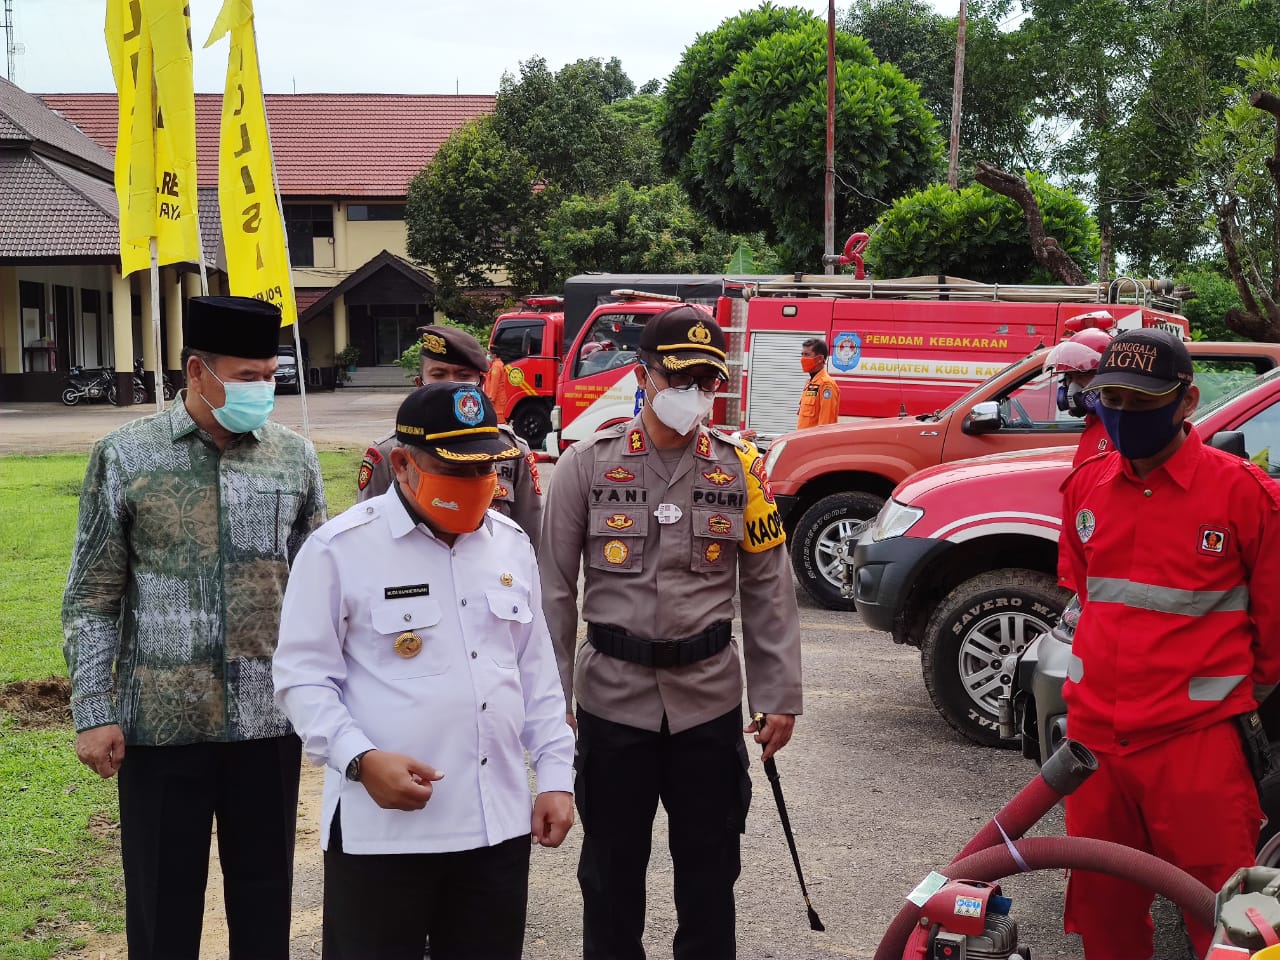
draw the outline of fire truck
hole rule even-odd
[[[560,362],[564,349],[564,296],[529,296],[522,301],[522,309],[500,315],[494,324],[489,344],[489,352],[504,363],[507,387],[498,411],[500,418],[511,424],[514,430],[533,447],[541,446],[550,428],[550,412],[554,402]]]
[[[993,285],[949,277],[861,280],[845,276],[797,275],[793,277],[701,278],[696,291],[659,290],[639,276],[591,312],[562,360],[546,450],[554,456],[568,444],[634,415],[640,402],[633,373],[640,330],[649,317],[681,300],[704,306],[726,332],[732,381],[712,412],[716,426],[752,434],[764,444],[794,428],[805,377],[799,366],[800,345],[808,338],[824,339],[830,350],[829,369],[841,388],[841,416],[845,419],[912,415],[939,410],[1035,348],[1056,344],[1080,317],[1108,304],[1114,324],[1121,329],[1160,325],[1186,337],[1190,328],[1166,282],[1128,280],[1078,286]]]

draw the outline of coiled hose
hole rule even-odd
[[[1043,764],[1037,776],[1014,796],[963,848],[952,861],[947,873],[953,877],[958,876],[953,869],[957,861],[1008,840],[1018,840],[1062,798],[1077,789],[1097,768],[1097,762],[1090,750],[1069,738]],[[875,955],[875,960],[903,960],[909,939],[919,956],[923,956],[925,944],[918,923],[919,909],[907,901],[892,922]]]

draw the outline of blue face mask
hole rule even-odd
[[[1163,406],[1143,411],[1121,410],[1098,404],[1096,410],[1112,442],[1122,457],[1131,460],[1142,460],[1152,457],[1164,449],[1175,437],[1182,428],[1182,422],[1174,419],[1181,405],[1184,391],[1180,389],[1175,392],[1174,400]]]
[[[222,381],[205,363],[206,370],[225,387],[225,405],[215,408],[209,403],[214,419],[231,433],[240,434],[257,430],[265,424],[274,406],[275,385],[273,381],[233,382]]]

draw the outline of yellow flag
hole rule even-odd
[[[160,263],[189,262],[198,263],[201,253],[199,242],[196,149],[196,128],[192,49],[188,0],[143,0],[143,9],[153,50],[156,108],[156,187],[157,191],[156,222]]]
[[[150,266],[149,238],[156,237],[160,263],[197,262],[200,254],[196,216],[194,97],[191,75],[191,53],[186,14],[181,0],[146,0],[146,6],[136,0],[107,0],[105,34],[118,94],[118,136],[115,163],[115,181],[120,210],[122,272],[125,276]],[[178,124],[161,124],[155,89],[157,48],[163,51],[167,80],[160,97],[170,103]],[[181,131],[188,124],[183,112],[189,116],[189,135]],[[178,158],[187,157],[184,168]]]
[[[220,129],[219,174],[219,204],[231,293],[265,300],[281,307],[283,326],[296,322],[297,313],[285,240],[285,226],[276,191],[274,167],[267,126],[254,33],[252,0],[225,0],[205,47],[231,32],[231,42]]]

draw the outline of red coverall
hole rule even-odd
[[[1100,770],[1066,801],[1067,834],[1106,839],[1150,852],[1181,867],[1216,891],[1237,867],[1252,863],[1262,815],[1233,716],[1255,709],[1255,683],[1263,694],[1280,680],[1280,490],[1258,467],[1205,445],[1189,425],[1186,440],[1172,457],[1142,481],[1119,454],[1093,458],[1074,471],[1065,482],[1059,569],[1061,584],[1079,593],[1083,604],[1065,686],[1069,735],[1097,753]],[[1073,872],[1067,891],[1065,929],[1081,935],[1087,960],[1144,960],[1153,954],[1152,893],[1095,873]],[[1212,931],[1188,924],[1197,957],[1207,953]]]
[[[1084,430],[1081,436],[1073,462],[1073,466],[1078,466],[1086,460],[1113,448],[1108,434],[1099,417],[1092,413],[1088,413],[1084,419]]]

